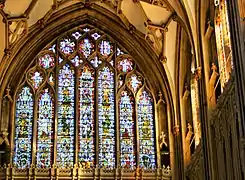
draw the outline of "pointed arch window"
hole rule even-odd
[[[230,75],[233,67],[232,62],[232,54],[231,43],[229,25],[227,6],[226,0],[215,1],[216,10],[215,13],[215,29],[216,39],[217,49],[219,68],[220,77],[221,89],[225,88],[224,87],[226,82],[230,79]]]
[[[15,114],[15,145],[13,163],[17,168],[24,168],[33,164],[40,168],[49,168],[55,165],[60,168],[70,168],[77,164],[86,168],[102,167],[107,168],[114,168],[118,166],[125,168],[133,168],[137,166],[144,168],[156,168],[156,158],[154,104],[153,96],[148,88],[144,77],[139,70],[132,57],[116,42],[109,36],[97,28],[87,25],[76,28],[63,35],[42,50],[37,56],[34,63],[27,71],[23,82],[20,86],[17,95]]]

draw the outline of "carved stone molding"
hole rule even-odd
[[[73,168],[66,169],[62,168],[57,168],[55,165],[51,168],[38,168],[31,164],[29,168],[20,169],[13,167],[10,165],[5,165],[2,167],[0,167],[0,180],[7,179],[17,178],[18,179],[26,179],[24,178],[33,179],[39,179],[45,177],[53,179],[64,179],[68,177],[73,177],[73,179],[133,179],[161,179],[170,180],[172,175],[170,167],[166,167],[154,169],[142,169],[138,167],[133,169],[125,169],[120,167],[112,169],[98,168],[99,167],[91,168],[84,168],[79,165],[75,164]]]

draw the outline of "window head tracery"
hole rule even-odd
[[[83,167],[90,168],[97,166],[105,168],[114,168],[118,166],[125,168],[134,168],[138,166],[145,168],[156,168],[156,160],[154,104],[152,95],[146,85],[146,81],[134,60],[123,48],[109,36],[97,28],[90,26],[80,26],[56,39],[52,44],[44,48],[37,56],[35,60],[35,65],[28,70],[25,77],[25,85],[20,89],[16,103],[15,134],[15,146],[13,162],[18,168],[24,168],[33,163],[41,168],[49,168],[55,165],[60,168],[70,168],[77,164]],[[34,130],[32,126],[38,126]],[[38,144],[35,148],[32,144]]]

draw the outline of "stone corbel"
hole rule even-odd
[[[145,25],[146,27],[146,33],[145,38],[148,42],[148,43],[152,45],[154,49],[159,56],[162,54],[163,54],[163,45],[164,37],[164,33],[163,29],[160,28],[156,26],[152,25],[150,20],[149,19]]]
[[[8,133],[9,135],[8,130],[9,126],[10,114],[11,105],[13,101],[11,96],[10,93],[10,88],[8,88],[7,87],[5,96],[3,97],[2,106],[1,116],[0,133],[0,145],[1,145],[5,142],[6,145],[9,146]]]

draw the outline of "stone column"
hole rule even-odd
[[[239,15],[239,10],[237,2],[237,0],[227,0],[227,7],[229,19],[230,29],[231,40],[232,50],[234,74],[235,77],[236,87],[237,102],[238,116],[240,136],[240,140],[241,142],[243,138],[244,140],[245,128],[245,62],[245,54],[244,47],[241,30],[241,23]],[[245,174],[245,149],[241,147],[240,152],[240,157],[243,173],[244,176]]]

